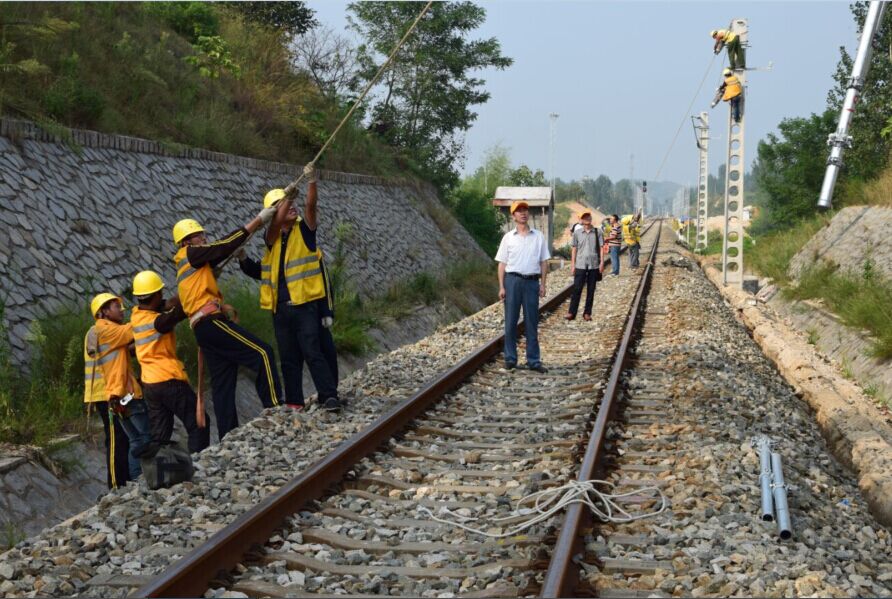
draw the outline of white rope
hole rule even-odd
[[[481,521],[480,517],[466,517],[451,511],[444,506],[439,509],[437,516],[429,509],[421,505],[417,506],[417,510],[424,513],[431,520],[460,528],[475,534],[492,538],[503,538],[513,536],[541,522],[549,519],[569,505],[579,503],[587,505],[594,515],[604,522],[623,523],[654,517],[662,513],[667,508],[667,499],[658,487],[643,487],[624,493],[612,493],[615,485],[607,481],[593,479],[585,481],[573,481],[564,485],[532,493],[518,500],[513,515],[491,519],[491,524],[498,526],[500,522],[523,517],[529,518],[501,533],[492,533],[470,526],[465,523]],[[644,496],[660,501],[659,509],[649,511],[631,510],[623,504],[623,500],[633,496],[639,497]],[[611,492],[597,490],[598,485],[607,486]],[[521,507],[531,503],[533,507]],[[438,517],[445,516],[450,519]]]
[[[329,146],[342,128],[365,98],[369,92],[392,62],[399,50],[417,26],[420,21],[432,5],[434,0],[429,0],[406,32],[393,49],[385,61],[343,118],[308,165],[314,165]],[[307,174],[303,172],[299,177],[287,185],[284,190],[286,197],[292,195]],[[226,265],[238,251],[238,249],[220,263],[216,269],[220,270]],[[247,245],[254,233],[250,232],[240,245],[239,249]]]

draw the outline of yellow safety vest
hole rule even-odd
[[[136,355],[141,368],[141,379],[143,383],[158,383],[175,379],[188,382],[188,377],[185,371],[183,363],[176,357],[176,339],[173,331],[163,334],[155,329],[154,322],[159,315],[156,311],[142,309],[137,306],[132,310],[131,319],[133,330]]]
[[[128,339],[132,340],[131,324],[118,324],[106,319],[99,318],[96,322],[96,327],[98,334],[100,354],[96,364],[101,367],[106,389],[106,398],[121,397],[131,392],[136,398],[142,398],[142,391],[132,372],[129,358],[128,345]]]
[[[299,227],[299,218],[289,234],[285,251],[284,271],[291,304],[299,305],[325,297],[326,293],[324,280],[322,275],[320,258],[322,254],[317,250],[312,252],[304,242]],[[267,250],[261,262],[260,308],[275,311],[278,303],[278,288],[279,266],[281,259],[281,237],[278,237]]]
[[[717,37],[721,40],[728,44],[736,40],[737,36],[738,35],[728,30],[721,29],[717,33]]]
[[[90,356],[87,351],[87,338],[85,335],[84,342],[85,384],[84,389],[84,403],[88,403],[103,402],[107,400],[102,369],[99,364],[99,355],[95,358]]]
[[[177,269],[177,285],[179,297],[183,308],[186,313],[190,317],[205,305],[211,302],[217,302],[222,304],[223,298],[212,269],[208,263],[197,269],[192,267],[187,258],[188,245],[179,249],[173,258]]]
[[[728,101],[740,95],[742,90],[739,80],[735,75],[731,74],[731,75],[726,76],[724,80],[725,84],[724,94],[721,100]]]

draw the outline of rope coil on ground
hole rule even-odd
[[[491,523],[496,526],[501,522],[515,519],[519,516],[529,516],[526,520],[502,533],[492,533],[470,526],[464,523],[481,521],[480,517],[466,517],[451,511],[444,506],[437,513],[453,519],[440,518],[426,507],[419,505],[416,510],[424,513],[431,520],[466,530],[472,533],[491,538],[504,538],[513,536],[537,524],[550,518],[571,504],[579,503],[587,505],[593,514],[603,522],[626,523],[657,516],[667,509],[667,499],[658,487],[642,487],[623,493],[612,493],[616,485],[605,480],[592,479],[584,481],[572,481],[564,485],[528,494],[517,501],[514,514],[492,519]],[[630,511],[621,501],[632,496],[649,496],[660,501],[659,509],[643,512]],[[608,487],[611,493],[596,489],[600,485]],[[532,507],[521,507],[532,502]]]

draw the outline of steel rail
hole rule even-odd
[[[411,397],[393,407],[367,427],[357,433],[281,488],[265,498],[137,591],[135,597],[170,597],[203,596],[212,581],[224,577],[255,546],[266,542],[288,517],[298,512],[311,501],[324,496],[328,488],[340,481],[351,468],[409,425],[413,420],[462,383],[502,349],[504,338],[503,333],[482,345],[452,368],[436,377]],[[539,307],[540,314],[554,310],[569,297],[573,287],[571,283]]]
[[[265,544],[276,530],[282,527],[288,517],[298,512],[311,501],[322,498],[329,488],[339,482],[351,468],[409,425],[412,421],[461,384],[502,349],[504,338],[502,333],[482,345],[456,365],[433,379],[411,397],[396,405],[368,426],[348,439],[323,458],[311,465],[301,474],[251,508],[135,592],[135,597],[169,597],[202,596],[214,580],[223,579],[255,546]],[[554,310],[568,298],[573,288],[572,282],[539,307],[540,314]],[[643,233],[648,232],[653,223]]]
[[[627,362],[634,333],[637,329],[644,300],[650,287],[655,259],[663,226],[659,226],[653,246],[624,325],[624,331],[616,352],[610,375],[599,406],[596,418],[579,471],[578,480],[583,481],[593,479],[603,462],[603,452],[607,429],[616,408],[616,399],[620,386],[620,378]],[[579,581],[579,567],[574,558],[580,553],[582,530],[591,523],[591,513],[587,507],[579,503],[568,506],[562,527],[552,553],[552,557],[543,584],[540,596],[545,598],[574,597],[578,596],[576,592]]]

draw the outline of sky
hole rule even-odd
[[[475,109],[479,116],[466,135],[465,174],[481,165],[487,150],[498,144],[509,149],[513,163],[542,169],[549,175],[549,113],[557,113],[554,159],[556,176],[565,180],[605,174],[616,180],[629,177],[632,153],[635,179],[654,180],[682,120],[682,128],[658,178],[691,185],[696,182],[697,152],[689,115],[708,110],[711,124],[710,171],[725,161],[728,111],[725,102],[710,111],[709,104],[720,81],[725,52],[715,59],[699,94],[694,95],[713,57],[710,30],[726,26],[733,17],[749,19],[748,67],[773,67],[770,71],[749,71],[747,77],[745,152],[748,165],[755,158],[758,141],[774,130],[782,119],[823,111],[842,45],[853,53],[857,43],[857,31],[847,2],[609,2],[550,0],[506,0],[477,2],[487,10],[486,22],[474,33],[476,38],[497,37],[504,53],[515,61],[507,70],[480,70],[491,100]],[[347,26],[345,1],[308,2],[320,22],[340,31]]]

